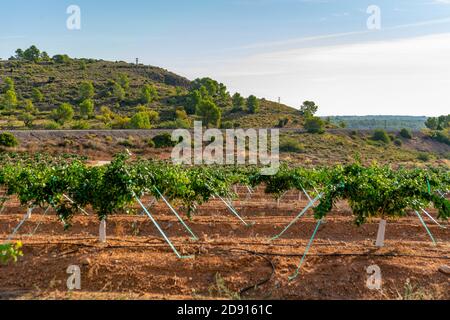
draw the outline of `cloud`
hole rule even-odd
[[[445,34],[388,41],[382,41],[311,48],[305,48],[275,51],[251,55],[235,61],[198,67],[191,76],[198,76],[208,74],[227,84],[232,91],[239,91],[246,95],[253,94],[275,100],[280,96],[284,103],[294,106],[299,106],[303,100],[314,100],[320,105],[322,115],[341,114],[389,114],[436,115],[448,113],[448,90],[450,83],[450,33]]]

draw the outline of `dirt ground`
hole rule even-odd
[[[15,239],[23,242],[23,255],[16,264],[0,265],[0,299],[260,299],[450,299],[450,276],[439,271],[442,266],[450,265],[450,232],[429,222],[429,228],[439,243],[434,246],[416,215],[388,222],[385,247],[380,249],[374,246],[379,222],[375,220],[361,227],[355,226],[349,207],[341,202],[320,228],[314,243],[297,278],[289,282],[289,277],[295,272],[316,225],[310,212],[293,226],[281,239],[273,241],[268,240],[281,231],[307,204],[304,198],[300,201],[297,194],[289,194],[278,203],[259,192],[250,198],[244,193],[240,194],[240,201],[233,202],[237,209],[252,226],[246,228],[222,203],[215,200],[201,207],[197,215],[186,221],[200,239],[194,242],[162,201],[150,209],[181,254],[196,256],[190,259],[178,259],[162,238],[147,216],[139,215],[118,215],[109,218],[107,225],[108,242],[104,245],[98,242],[99,221],[95,216],[75,216],[72,229],[65,232],[53,212],[43,215],[43,209],[35,210],[30,220],[25,223]],[[0,216],[0,240],[5,240],[27,211],[10,201]],[[71,264],[81,268],[81,291],[68,292],[66,284],[69,275],[65,272]],[[369,277],[367,268],[373,265],[380,266],[382,278],[382,290],[369,290],[366,284]]]

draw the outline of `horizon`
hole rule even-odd
[[[266,99],[297,108],[306,100],[315,101],[319,106],[319,116],[363,116],[379,114],[397,116],[437,116],[448,113],[448,88],[450,84],[450,0],[377,1],[381,14],[381,30],[368,30],[367,26],[369,1],[299,0],[241,0],[208,2],[201,0],[191,2],[175,1],[131,1],[124,5],[114,2],[80,0],[75,2],[46,0],[35,3],[25,2],[28,10],[24,10],[24,0],[5,3],[0,14],[0,57],[7,60],[17,48],[26,48],[33,44],[51,54],[67,54],[71,57],[133,62],[137,58],[144,64],[160,67],[190,79],[210,77],[224,83],[231,93],[239,92],[246,96],[253,94]],[[67,30],[67,6],[77,4],[81,10],[81,30]]]

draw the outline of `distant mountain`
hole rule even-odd
[[[415,131],[419,131],[425,128],[425,123],[428,117],[412,116],[334,116],[330,118],[331,122],[337,125],[345,123],[347,128],[352,129],[377,129],[396,130],[400,130],[403,128],[409,129]]]

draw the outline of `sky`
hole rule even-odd
[[[134,62],[137,57],[142,63],[159,66],[189,78],[210,77],[224,83],[232,93],[239,92],[246,96],[252,94],[299,108],[304,100],[313,100],[320,106],[319,115],[417,115],[434,116],[450,113],[450,0],[178,0],[70,0],[0,0],[0,58],[7,59],[18,48],[26,48],[34,44],[51,55],[65,53],[73,57],[97,58],[114,61],[119,60]],[[81,30],[69,30],[65,24],[70,15],[66,12],[69,5],[77,5],[81,11]],[[380,29],[368,29],[367,20],[372,21],[373,11],[367,12],[369,5],[380,8]]]

